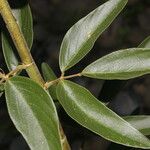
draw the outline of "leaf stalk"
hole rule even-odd
[[[44,86],[45,89],[47,89],[54,84],[58,83],[61,79],[62,80],[73,78],[82,76],[82,74],[81,73],[77,73],[77,74],[70,75],[68,76],[64,76],[62,75],[58,78],[54,80],[46,82]]]

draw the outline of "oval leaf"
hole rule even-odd
[[[5,83],[6,100],[9,113],[10,116],[17,129],[21,132],[23,136],[26,140],[32,150],[61,150],[60,135],[58,129],[59,131],[59,123],[56,110],[53,101],[49,95],[43,88],[33,81],[31,79],[23,77],[14,77],[9,80]]]
[[[18,9],[14,9],[13,12],[14,15],[20,28],[29,47],[30,50],[32,45],[33,39],[33,28],[31,11],[29,5],[25,5],[24,7]],[[16,68],[17,65],[18,67],[19,62],[14,52],[16,50],[12,41],[11,42],[11,38],[8,33],[6,33],[2,32],[2,46],[3,52],[7,66],[10,71]]]
[[[150,116],[127,116],[129,117],[125,117],[123,118],[138,130],[144,134],[145,135],[150,135]]]
[[[150,49],[136,48],[131,48],[133,49],[129,49],[117,51],[107,55],[99,59],[88,66],[83,70],[82,75],[89,77],[101,79],[105,79],[110,80],[115,79],[119,79],[123,80],[132,78],[140,76],[145,74],[150,73]]]
[[[57,79],[56,75],[55,74],[48,64],[44,63],[43,62],[41,67],[42,71],[45,81],[51,81]],[[52,85],[48,88],[48,90],[53,99],[56,100],[57,99],[56,92],[56,84]]]
[[[67,33],[64,38],[60,49],[60,53],[59,62],[61,71],[63,72],[71,67],[81,60],[92,48],[95,42],[102,32],[107,28],[120,12],[126,4],[127,2],[127,0],[109,0],[109,1],[100,6],[85,17],[80,20],[73,26],[70,29]]]
[[[149,36],[137,47],[142,48],[150,48],[150,36]]]
[[[128,81],[123,80],[125,81],[117,80],[108,80],[110,81],[105,81],[105,82],[101,90],[100,94],[98,98],[100,99],[104,99],[105,103],[106,101],[110,101],[118,92],[119,91],[123,88],[120,87],[123,87],[126,83]],[[146,38],[138,47],[139,48],[150,48],[150,36]],[[108,92],[109,90],[109,94],[107,94]],[[115,88],[114,86],[115,84]]]
[[[111,141],[128,146],[143,148],[148,149],[150,148],[150,141],[142,134],[137,130],[131,126],[131,125],[116,114],[99,101],[86,89],[70,81],[60,81],[58,85],[57,86],[57,96],[59,101],[62,105],[65,110],[68,114],[71,117],[80,124],[85,127],[103,137]]]

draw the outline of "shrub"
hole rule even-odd
[[[130,116],[122,118],[108,108],[106,104],[104,104],[96,98],[85,88],[73,82],[68,80],[75,77],[80,77],[84,76],[98,79],[111,80],[115,79],[120,80],[125,80],[141,76],[150,73],[150,48],[149,46],[150,36],[136,48],[132,48],[120,50],[107,55],[86,66],[83,71],[72,75],[65,75],[65,72],[79,62],[92,48],[96,40],[118,15],[127,3],[127,0],[110,0],[97,8],[73,25],[66,34],[61,45],[59,57],[59,64],[61,72],[61,75],[58,79],[51,68],[47,64],[43,63],[42,68],[44,79],[40,73],[31,55],[30,50],[32,46],[33,35],[32,28],[32,18],[29,4],[15,11],[11,10],[7,0],[1,0],[0,7],[0,12],[11,37],[6,34],[5,29],[2,33],[2,46],[6,64],[10,72],[6,74],[2,72],[0,74],[1,81],[0,82],[1,93],[5,92],[7,106],[9,114],[15,126],[25,139],[32,150],[65,150],[70,149],[69,145],[61,127],[57,113],[56,107],[53,100],[58,100],[68,115],[81,125],[104,138],[113,142],[128,146],[146,149],[150,149],[150,142],[146,135],[148,135],[150,130],[145,125],[147,122],[149,116]],[[19,65],[19,61],[14,52],[14,48],[17,50],[23,64]],[[20,73],[24,68],[27,72],[29,77],[23,77]],[[10,40],[11,38],[15,46],[15,48],[10,41]]]

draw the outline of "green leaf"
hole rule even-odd
[[[112,100],[114,96],[118,93],[127,82],[126,80],[120,81],[122,80],[107,80],[109,81],[105,81],[105,82],[99,96],[99,99],[103,99],[105,102],[108,101]],[[146,38],[138,47],[139,48],[150,48],[150,36]],[[108,93],[109,90],[109,95]],[[114,86],[115,84],[115,88]]]
[[[45,81],[51,81],[57,79],[57,78],[55,74],[48,64],[44,63],[42,63],[41,67],[42,71]],[[56,100],[57,99],[56,92],[56,84],[54,84],[50,86],[48,90],[53,99]]]
[[[26,140],[32,150],[61,150],[61,146],[59,130],[59,123],[57,113],[53,101],[47,92],[39,85],[30,79],[29,78],[21,77],[14,77],[9,80],[5,83],[6,100],[9,113],[10,116],[13,122],[17,129],[21,132],[23,136]]]
[[[18,24],[19,24],[20,28],[29,47],[30,50],[32,45],[33,39],[33,28],[31,11],[29,5],[25,5],[24,7],[16,9],[13,10],[13,13],[16,19]],[[17,50],[15,48],[8,33],[4,32],[2,32],[2,46],[3,52],[7,66],[10,71],[17,67],[19,63],[19,61],[14,52]]]
[[[57,79],[57,77],[51,67],[46,63],[42,63],[41,67],[43,74],[45,80],[47,81],[51,81]]]
[[[61,46],[60,53],[59,62],[61,71],[63,72],[75,65],[78,62],[91,50],[94,44],[97,39],[102,33],[112,22],[121,11],[123,9],[127,2],[127,0],[110,0],[100,6],[85,17],[80,20],[74,25],[73,25],[67,33],[64,38]]]
[[[130,49],[120,50],[107,55],[99,59],[88,66],[83,70],[82,75],[89,77],[101,79],[105,79],[110,80],[115,79],[119,79],[123,80],[132,78],[140,76],[146,74],[150,73],[150,49],[140,48],[132,48]]]
[[[142,48],[150,48],[150,36],[149,36],[137,47]]]
[[[2,96],[3,92],[0,92],[0,98]]]
[[[150,149],[150,141],[142,134],[128,123],[108,108],[98,100],[86,89],[70,81],[60,81],[57,86],[57,96],[59,101],[63,107],[70,117],[71,117],[80,124],[85,127],[97,134],[111,141],[128,146],[137,147],[139,148]]]
[[[2,96],[4,89],[4,85],[2,84],[0,84],[0,98]]]
[[[2,84],[0,84],[0,92],[4,91],[4,85]]]
[[[138,130],[144,134],[145,135],[150,135],[150,116],[127,116],[129,117],[125,117],[123,118],[127,121]]]

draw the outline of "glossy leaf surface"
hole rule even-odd
[[[109,80],[110,79],[119,79],[123,80],[132,78],[140,76],[146,74],[150,73],[150,49],[138,48],[131,48],[133,49],[120,50],[107,55],[99,59],[88,66],[83,70],[82,74],[85,76],[92,77],[92,78],[105,79]]]
[[[23,136],[26,140],[32,150],[61,150],[60,137],[58,129],[59,127],[59,123],[56,110],[52,100],[48,93],[40,86],[29,78],[21,77],[14,77],[9,80],[5,83],[6,100],[9,113],[10,116],[17,129],[21,132]]]
[[[137,47],[142,48],[150,48],[150,36],[149,36]]]
[[[48,64],[44,63],[42,63],[42,67],[41,65],[43,75],[46,82],[47,81],[51,81],[57,79],[56,75],[55,74]],[[56,85],[54,84],[55,85],[51,85],[48,90],[49,90],[49,92],[53,99],[56,100],[57,99],[56,92]]]
[[[111,141],[121,144],[129,146],[142,148],[149,149],[150,147],[150,141],[142,134],[137,130],[131,126],[131,125],[116,114],[99,101],[86,89],[70,81],[60,81],[58,85],[57,86],[57,96],[59,101],[63,107],[70,117],[71,117],[80,124],[85,127],[103,137]]]
[[[80,20],[73,26],[70,29],[67,33],[64,38],[61,46],[60,53],[59,62],[61,71],[63,72],[71,67],[81,60],[92,48],[95,42],[102,32],[107,28],[120,12],[126,4],[127,2],[127,0],[110,0],[100,6],[85,17]]]
[[[145,135],[150,135],[150,116],[127,116],[129,117],[125,117],[123,118],[127,121],[138,130],[144,134]]]
[[[29,47],[30,50],[32,45],[33,39],[33,33],[32,29],[33,31],[32,18],[31,11],[29,5],[25,5],[24,7],[18,9],[14,9],[13,12],[14,15],[18,24],[20,27],[20,28]],[[2,33],[2,44],[3,52],[8,69],[11,70],[15,69],[16,67],[19,63],[19,62],[14,52],[16,50],[11,40],[10,36],[6,33]]]

